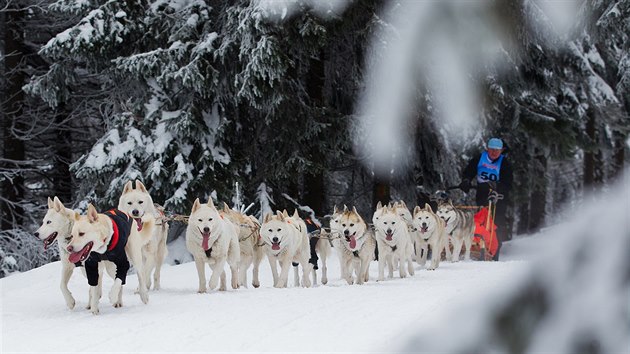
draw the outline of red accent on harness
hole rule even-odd
[[[113,250],[116,246],[119,239],[119,230],[117,225],[114,219],[110,219],[112,223],[114,232],[110,241],[110,244],[107,249],[109,251]],[[112,215],[116,215],[116,212],[113,210],[107,211]]]

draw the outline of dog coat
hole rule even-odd
[[[130,266],[125,250],[125,248],[134,220],[125,213],[117,209],[112,209],[104,213],[111,219],[114,232],[111,238],[106,251],[102,254],[91,252],[89,257],[85,262],[85,267],[89,285],[94,286],[98,286],[98,263],[102,260],[108,260],[116,265],[116,278],[121,279],[123,285],[126,281],[126,276]]]

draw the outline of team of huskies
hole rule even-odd
[[[458,262],[463,245],[465,250],[464,260],[469,260],[475,226],[472,213],[455,208],[450,201],[440,202],[435,212],[427,203],[424,207],[416,206],[412,214],[403,201],[387,205],[378,204],[370,226],[359,214],[355,208],[334,208],[329,229],[320,229],[317,235],[309,235],[305,221],[295,212],[291,216],[285,210],[265,215],[261,224],[258,219],[230,208],[224,203],[222,209],[216,207],[211,198],[204,204],[198,198],[193,204],[186,231],[186,246],[193,256],[199,279],[197,292],[202,293],[215,289],[226,290],[226,263],[231,271],[231,288],[247,287],[247,271],[252,268],[252,286],[259,287],[259,267],[264,255],[268,258],[275,288],[287,287],[290,268],[294,268],[294,284],[309,287],[317,283],[317,273],[310,261],[309,237],[319,237],[316,248],[322,263],[321,284],[328,282],[326,263],[333,247],[337,250],[342,278],[349,284],[362,284],[369,280],[369,263],[375,259],[375,250],[378,246],[378,281],[384,281],[386,269],[391,279],[396,269],[401,279],[414,274],[413,260],[430,271],[438,268],[443,251],[447,260]],[[137,179],[134,186],[131,181],[127,182],[119,199],[118,210],[99,213],[90,203],[85,216],[66,208],[58,198],[48,199],[48,211],[35,235],[48,247],[57,239],[62,268],[60,288],[68,308],[73,309],[76,302],[67,286],[75,267],[82,265],[90,284],[88,309],[94,314],[99,314],[99,303],[102,293],[102,277],[105,272],[115,280],[108,296],[113,307],[122,307],[122,286],[131,263],[135,269],[139,280],[136,292],[144,303],[149,303],[149,288],[160,289],[160,270],[167,253],[166,240],[169,226],[163,213],[157,208],[145,186]],[[212,272],[206,284],[206,263]],[[427,264],[428,247],[432,250],[431,261]],[[301,280],[298,265],[302,268]]]

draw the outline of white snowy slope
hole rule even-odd
[[[162,273],[162,290],[150,292],[150,302],[145,306],[133,292],[137,284],[136,275],[129,275],[123,297],[124,307],[117,309],[110,306],[106,295],[100,301],[100,315],[95,316],[86,310],[88,291],[87,279],[76,269],[69,287],[78,302],[74,310],[67,309],[59,290],[60,262],[55,262],[31,271],[1,279],[2,300],[1,347],[3,353],[20,352],[196,352],[222,351],[239,352],[263,351],[304,352],[388,352],[397,350],[424,329],[449,326],[444,314],[480,298],[492,298],[492,294],[522,276],[530,264],[512,245],[527,244],[528,239],[506,244],[504,261],[498,262],[478,262],[442,263],[436,271],[427,271],[416,266],[416,276],[404,279],[396,278],[376,283],[377,263],[373,262],[370,267],[371,279],[369,284],[349,286],[339,278],[339,265],[335,255],[329,262],[329,284],[312,288],[275,289],[271,285],[271,274],[266,259],[261,266],[261,287],[198,294],[196,269],[193,263],[164,267]],[[106,277],[104,288],[105,294],[112,284],[111,278]],[[520,260],[510,261],[509,253],[518,253]],[[182,250],[174,246],[173,254]]]

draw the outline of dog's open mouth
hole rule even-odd
[[[271,247],[273,251],[274,250],[280,250],[280,242],[274,242],[276,243],[272,243]]]
[[[356,240],[355,235],[356,233],[353,234],[345,237],[347,242],[349,243],[349,248],[353,249],[356,248]]]
[[[422,234],[423,233],[426,233],[428,230],[428,226],[422,226],[420,230]]]
[[[393,232],[389,232],[387,233],[386,234],[386,240],[388,241],[392,241],[393,239]]]
[[[81,262],[88,258],[88,257],[93,246],[93,241],[89,241],[80,251],[76,252],[70,253],[69,258],[68,258],[71,263],[76,263]]]
[[[140,218],[134,218],[134,219],[137,224],[137,230],[138,232],[142,231],[143,225],[142,219]]]
[[[447,226],[450,219],[450,216],[448,219],[444,218],[443,218],[445,225],[446,226]]]
[[[53,243],[56,238],[58,234],[59,233],[55,231],[44,240],[43,241],[45,250]]]
[[[206,251],[210,248],[209,246],[210,232],[206,232],[208,233],[202,233],[202,248]]]

